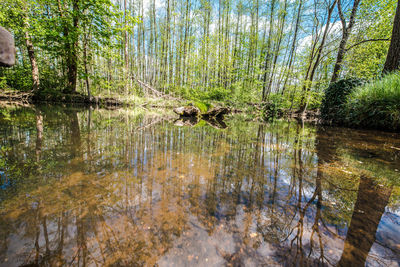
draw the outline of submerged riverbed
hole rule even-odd
[[[30,264],[49,266],[65,265],[80,266],[281,266],[400,266],[400,134],[339,128],[323,128],[291,121],[278,121],[266,124],[248,122],[238,117],[226,119],[226,129],[220,129],[203,121],[192,127],[175,125],[172,116],[138,109],[124,110],[94,110],[51,106],[2,108],[0,116],[0,266],[18,266]]]

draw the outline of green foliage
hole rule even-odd
[[[27,66],[23,65],[17,65],[12,68],[12,70],[6,69],[8,70],[1,69],[0,71],[0,75],[2,82],[1,88],[5,88],[9,87],[12,88],[17,89],[20,91],[28,91],[32,89],[31,69]]]
[[[7,84],[7,80],[6,77],[0,77],[0,90],[2,89],[6,89],[8,88]]]
[[[198,100],[192,100],[194,101],[190,101],[185,105],[192,105],[198,108],[199,108],[199,110],[203,113],[207,112],[211,107],[211,104],[210,103]]]
[[[314,91],[309,92],[308,101],[308,109],[310,110],[314,110],[320,108],[321,105],[323,100],[324,93],[323,92],[312,90]]]
[[[393,20],[396,7],[398,0],[363,0],[360,4],[357,21],[359,26],[357,30],[353,32],[349,39],[348,46],[349,47],[358,43],[362,40],[381,39],[390,38],[392,32]],[[378,77],[382,70],[386,57],[389,46],[389,41],[377,41],[375,42],[365,42],[350,49],[346,54],[344,67],[350,75],[367,79],[372,79]]]
[[[209,88],[206,90],[197,90],[190,88],[190,89],[186,87],[182,87],[178,90],[181,97],[192,100],[198,100],[206,102],[209,101],[227,101],[231,91],[223,88],[221,87],[215,87]]]
[[[10,111],[7,109],[0,109],[0,120],[6,120],[10,121],[11,119]]]
[[[396,72],[385,76],[379,80],[374,81],[358,87],[349,95],[347,101],[344,106],[345,122],[347,125],[352,126],[392,130],[396,131],[400,130],[400,72]]]
[[[283,114],[284,105],[286,98],[283,96],[279,94],[270,94],[268,102],[262,103],[261,106],[261,117],[265,120],[272,120],[276,118],[281,117]]]
[[[120,62],[120,58],[115,57],[112,52],[121,47],[121,41],[122,31],[140,21],[130,15],[126,16],[126,25],[121,22],[122,12],[109,0],[98,0],[78,1],[66,0],[61,3],[54,1],[32,0],[5,0],[0,2],[0,24],[9,30],[14,35],[17,48],[17,64],[12,68],[6,71],[0,70],[0,77],[5,77],[8,86],[24,92],[32,89],[32,84],[30,60],[26,48],[25,33],[30,36],[39,70],[40,89],[64,90],[67,85],[69,67],[72,63],[76,54],[78,86],[84,90],[82,81],[89,75],[94,91],[100,86],[98,80],[104,80],[104,72],[99,70],[101,66],[93,64],[95,60],[95,56],[101,54],[107,55],[115,61]],[[89,67],[90,73],[86,73],[84,66],[84,59]],[[82,53],[86,45],[87,50],[85,59]],[[112,79],[115,83],[121,79]],[[112,88],[120,88],[114,84]]]
[[[228,97],[230,93],[230,91],[225,89],[226,88],[220,87],[216,87],[209,91],[206,97],[207,99],[212,100],[222,101],[227,100]]]
[[[287,25],[296,25],[296,18],[298,3],[278,1],[275,11],[267,16],[274,21],[280,21],[272,31],[258,25],[255,19],[247,26],[242,16],[251,16],[255,9],[265,10],[265,4],[253,1],[249,5],[237,4],[231,1],[223,2],[232,9],[213,16],[220,7],[205,1],[200,1],[200,11],[194,9],[195,5],[185,6],[184,2],[172,1],[173,10],[167,15],[165,9],[156,12],[150,4],[149,10],[137,10],[135,5],[122,5],[110,0],[65,0],[61,1],[27,0],[2,0],[0,4],[0,24],[14,34],[17,50],[17,65],[7,70],[0,70],[0,87],[9,87],[22,91],[29,91],[32,87],[32,73],[26,45],[26,33],[30,37],[39,70],[40,88],[52,91],[61,91],[71,86],[71,81],[77,80],[77,91],[87,94],[87,84],[92,95],[131,98],[148,95],[145,89],[126,77],[137,77],[157,90],[189,100],[206,103],[218,101],[239,108],[250,103],[260,103],[262,93],[268,84],[269,102],[274,102],[267,113],[274,113],[278,109],[296,109],[306,101],[308,110],[320,107],[324,89],[330,80],[332,67],[335,62],[341,33],[333,26],[323,47],[321,60],[315,61],[316,52],[322,36],[311,38],[319,25],[300,20],[296,40],[292,40],[294,27],[286,31]],[[354,26],[347,43],[341,74],[371,79],[379,75],[386,56],[389,42],[364,42],[371,39],[388,39],[391,34],[396,0],[363,0],[360,4]],[[323,1],[317,0],[315,13],[325,12]],[[209,30],[216,20],[222,23],[217,30]],[[307,77],[314,64],[317,64],[313,78]],[[350,5],[344,11],[348,16]]]
[[[361,85],[362,81],[360,79],[351,78],[347,79],[343,79],[331,84],[325,91],[325,95],[322,101],[321,108],[321,116],[324,121],[336,123],[343,121],[344,114],[343,113],[343,106],[346,102],[347,97],[352,91],[355,87]]]
[[[207,112],[210,106],[210,105],[211,104],[207,103],[196,101],[194,104],[195,106],[199,108],[202,113]]]

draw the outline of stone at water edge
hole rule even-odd
[[[197,107],[193,106],[185,106],[183,107],[178,107],[173,109],[173,111],[177,114],[181,116],[196,116],[200,114],[200,110]]]
[[[16,52],[15,48],[14,39],[10,32],[7,31],[7,30],[0,26],[0,66],[9,67],[13,66],[15,63],[15,56]]]

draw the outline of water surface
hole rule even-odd
[[[38,265],[43,266],[336,266],[400,266],[400,138],[398,134],[337,128],[323,128],[294,122],[278,121],[266,124],[248,122],[238,117],[226,119],[226,129],[201,121],[193,128],[173,120],[170,115],[136,109],[132,110],[95,110],[49,106],[28,108],[16,107],[0,109],[0,266]]]

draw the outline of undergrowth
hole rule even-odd
[[[389,74],[380,79],[357,87],[350,93],[344,106],[344,114],[345,124],[350,126],[371,128],[393,130],[397,131],[400,130],[400,72],[394,72],[396,73]]]

